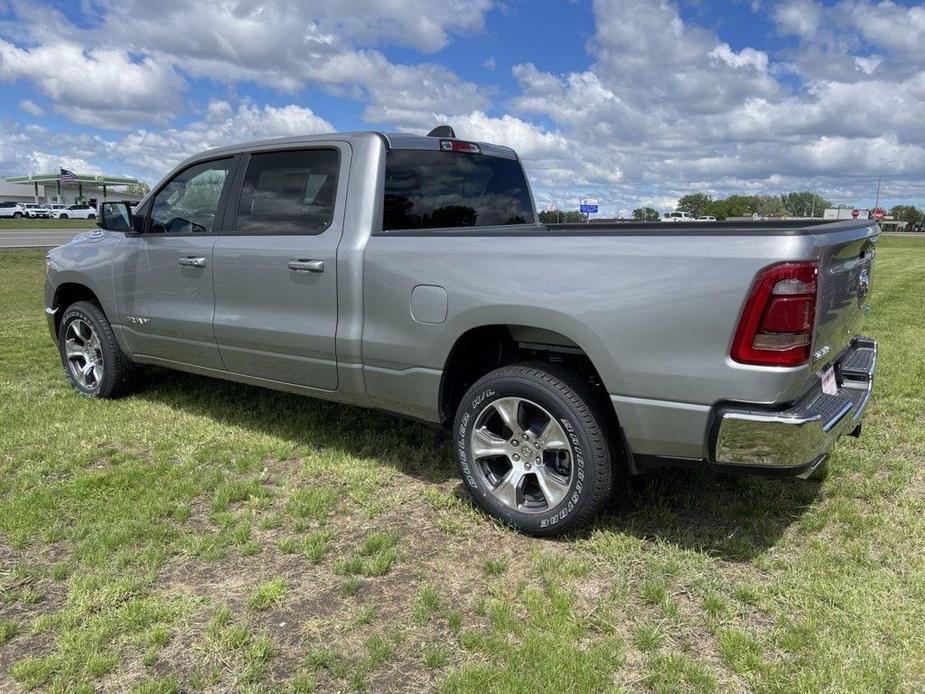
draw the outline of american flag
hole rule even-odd
[[[72,183],[77,181],[77,175],[73,172],[69,170],[61,168],[60,171],[60,179],[62,183]]]

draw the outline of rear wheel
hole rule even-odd
[[[91,302],[78,302],[65,309],[59,329],[59,352],[66,376],[77,393],[88,398],[116,398],[130,390],[132,379],[132,363],[121,351],[108,321],[100,308]]]
[[[609,499],[613,482],[613,464],[609,442],[606,435],[608,419],[598,395],[573,372],[545,363],[525,363],[497,369],[476,382],[465,395],[457,411],[454,426],[455,446],[460,470],[473,501],[490,514],[521,531],[537,535],[556,535],[576,527],[590,519]]]
[[[96,215],[94,213],[90,213],[88,216],[89,221],[90,220],[92,220],[96,219]]]

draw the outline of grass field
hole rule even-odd
[[[0,220],[0,231],[4,230],[37,229],[47,230],[81,228],[96,228],[96,220],[70,219],[12,219],[4,218]]]
[[[465,502],[443,433],[377,413],[162,370],[149,371],[136,395],[117,402],[81,400],[67,387],[44,325],[41,296],[42,252],[10,251],[0,257],[0,690],[99,691],[404,691],[489,692],[532,691],[921,691],[925,686],[925,249],[917,240],[886,238],[878,255],[868,332],[882,342],[876,391],[861,440],[842,440],[822,477],[813,481],[740,478],[673,470],[632,481],[589,530],[558,541],[531,540],[498,526]]]

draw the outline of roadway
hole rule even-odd
[[[91,230],[87,228],[55,228],[53,229],[34,229],[0,230],[0,249],[9,248],[49,248],[61,245],[68,242],[79,233]]]

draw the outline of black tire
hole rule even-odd
[[[614,477],[614,457],[608,435],[613,428],[602,398],[584,380],[568,369],[543,362],[530,362],[499,368],[478,380],[465,394],[456,412],[454,426],[454,445],[461,475],[474,503],[491,515],[522,532],[539,536],[558,535],[578,527],[594,516],[610,499]],[[495,495],[484,458],[478,461],[473,458],[471,442],[474,429],[481,418],[492,416],[488,409],[492,403],[503,398],[518,398],[528,401],[527,408],[538,406],[559,424],[571,446],[570,476],[567,493],[557,504],[523,511],[504,504]],[[489,465],[504,464],[505,456],[487,459]],[[532,474],[537,483],[538,469],[523,473],[526,480]],[[526,482],[521,484],[515,498],[525,495]]]
[[[94,213],[90,213],[88,216],[89,221],[90,220],[92,220],[96,219],[96,215]]]
[[[23,215],[22,213],[17,211],[18,212],[14,212],[13,217],[16,219],[20,219],[24,216]]]
[[[130,391],[133,384],[134,368],[131,362],[120,349],[108,319],[95,303],[80,301],[69,306],[62,315],[58,333],[59,353],[66,377],[76,392],[83,397],[112,399],[120,397]],[[102,376],[94,383],[83,384],[78,380],[68,359],[66,342],[68,333],[68,327],[77,320],[81,320],[92,328],[99,342],[98,354],[102,360]]]
[[[69,219],[69,217],[67,214],[63,213],[59,215],[58,219]]]

